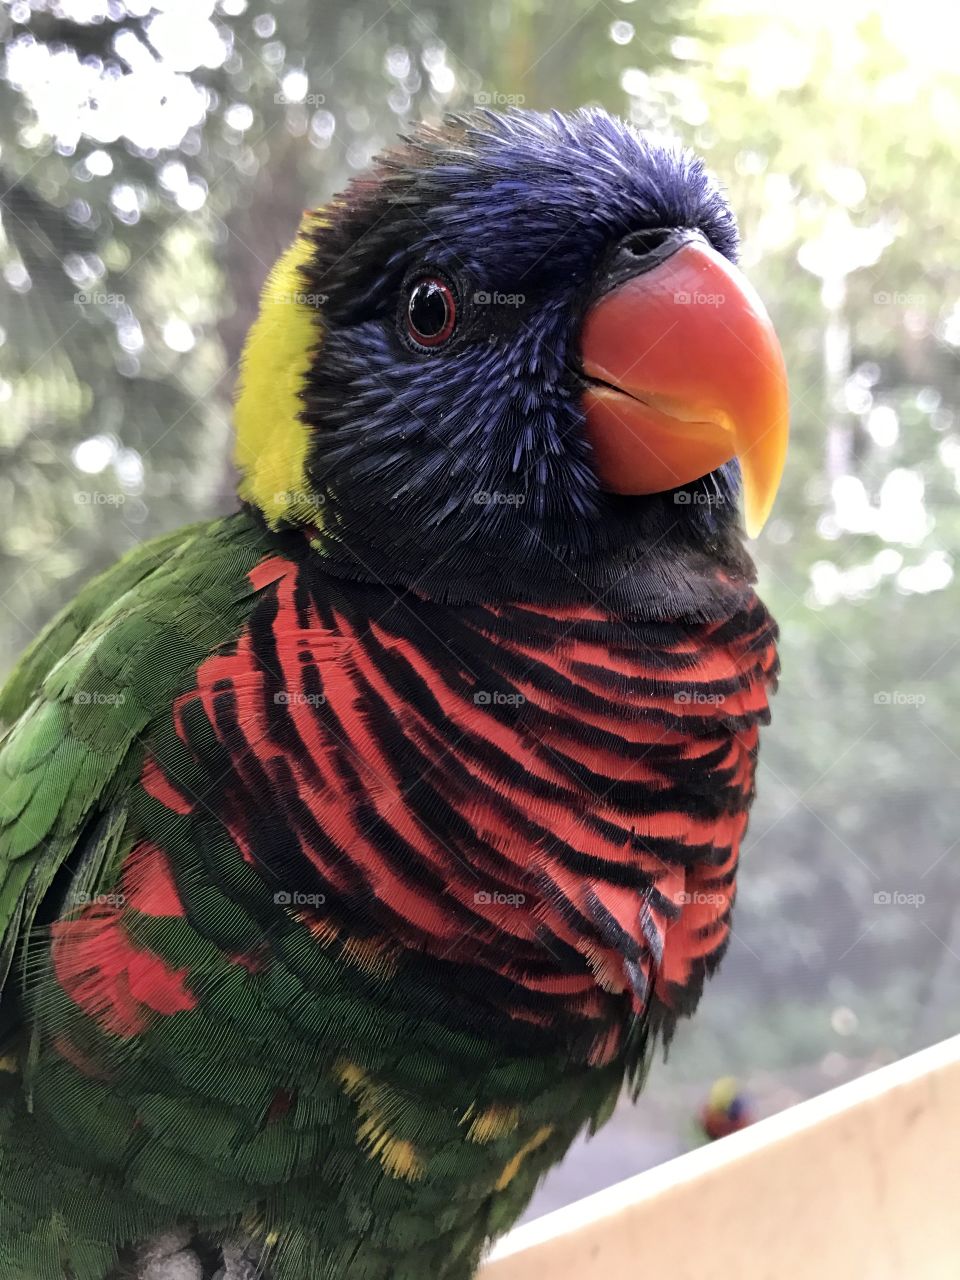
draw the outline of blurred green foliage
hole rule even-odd
[[[569,107],[592,100],[692,143],[725,181],[744,228],[744,264],[768,303],[784,342],[794,392],[793,444],[784,491],[758,550],[763,591],[783,624],[783,684],[764,746],[732,950],[696,1021],[680,1035],[675,1069],[690,1079],[844,1056],[867,1063],[956,1031],[960,961],[960,806],[955,563],[958,551],[960,325],[959,190],[960,84],[951,66],[958,20],[932,0],[805,4],[800,11],[769,1],[494,0],[488,4],[313,0],[60,4],[19,1],[0,12],[0,507],[0,667],[8,666],[30,635],[86,578],[138,539],[232,505],[228,404],[241,344],[265,272],[306,206],[321,203],[409,120],[479,103]]]
[[[960,792],[960,697],[954,568],[960,543],[960,394],[960,260],[956,252],[960,87],[935,6],[854,3],[787,10],[760,3],[702,5],[697,40],[681,41],[686,66],[654,75],[649,91],[669,105],[669,119],[723,177],[742,223],[745,265],[773,314],[785,348],[792,386],[792,444],[784,490],[757,551],[762,589],[782,626],[783,679],[761,755],[757,803],[745,847],[735,939],[700,1019],[685,1031],[675,1058],[681,1071],[713,1051],[739,1068],[788,1065],[839,1052],[854,1058],[904,1053],[960,1027]]]

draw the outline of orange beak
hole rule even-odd
[[[619,494],[650,494],[685,485],[737,457],[743,478],[745,523],[748,535],[756,538],[773,505],[784,465],[788,432],[788,388],[782,351],[771,322],[758,295],[738,269],[699,236],[687,237],[675,251],[641,274],[634,275],[600,298],[587,313],[581,336],[582,370],[589,382],[582,398],[595,469],[604,488]]]

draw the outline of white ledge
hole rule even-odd
[[[480,1273],[480,1280],[632,1280],[669,1275],[670,1280],[957,1280],[960,1275],[960,1222],[956,1205],[960,1187],[960,1035],[777,1114],[719,1142],[706,1146],[520,1227],[498,1242]]]

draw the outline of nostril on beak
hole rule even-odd
[[[676,229],[667,227],[655,227],[632,232],[621,241],[621,248],[627,252],[639,258],[644,257],[661,249],[676,235]]]
[[[662,226],[639,229],[629,233],[618,242],[609,261],[606,287],[610,287],[624,279],[650,271],[691,241],[703,242],[702,232],[690,228]]]

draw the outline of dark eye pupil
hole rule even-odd
[[[411,293],[408,310],[409,320],[416,332],[425,337],[431,337],[440,334],[448,321],[448,305],[446,291],[439,283],[430,281],[417,285]]]

